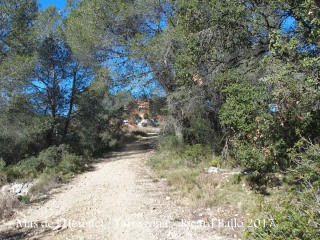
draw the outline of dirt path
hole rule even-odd
[[[201,224],[201,220],[192,218],[192,214],[188,208],[175,204],[165,182],[153,179],[150,170],[146,166],[146,162],[153,152],[148,147],[148,139],[130,144],[122,151],[111,155],[107,158],[101,160],[94,165],[95,169],[78,176],[69,184],[62,187],[45,202],[40,202],[21,212],[19,216],[2,227],[2,236],[0,231],[0,239],[50,239],[64,240],[68,239],[83,240],[101,240],[105,239],[116,240],[124,240],[128,239],[141,240],[166,239],[213,239],[231,239],[217,235],[213,225],[207,224]],[[3,229],[7,229],[6,235]]]

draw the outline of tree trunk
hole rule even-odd
[[[61,141],[64,142],[66,138],[68,131],[71,120],[71,116],[72,114],[73,108],[76,92],[77,74],[77,70],[75,67],[73,70],[73,78],[71,94],[69,102],[69,108],[67,116],[65,123],[63,132]]]
[[[167,101],[169,110],[171,112],[172,122],[174,128],[175,134],[179,141],[183,142],[183,129],[182,122],[179,116],[180,115],[178,111],[180,111],[179,110],[174,102],[174,100],[169,97]]]

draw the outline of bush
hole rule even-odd
[[[43,163],[46,166],[44,167],[52,168],[58,166],[59,164],[65,156],[69,154],[70,150],[69,146],[62,144],[63,145],[56,146],[52,146],[46,149],[41,152],[40,153],[38,157],[39,161]]]
[[[312,223],[314,219],[315,215],[305,210],[302,204],[302,202],[297,200],[296,196],[292,195],[288,196],[283,196],[278,206],[275,202],[271,204],[266,204],[263,209],[257,207],[253,215],[253,219],[266,219],[266,225],[261,225],[254,228],[247,228],[246,233],[246,239],[262,239],[271,240],[294,239],[320,239],[319,237],[319,227]],[[320,219],[318,214],[317,219],[319,224]]]
[[[19,206],[21,205],[19,200],[14,196],[10,193],[0,193],[0,220],[8,218],[14,214],[14,209],[21,207]]]
[[[212,149],[208,146],[200,144],[190,145],[186,145],[180,141],[176,136],[172,135],[166,136],[161,135],[158,139],[158,154],[151,159],[150,164],[154,169],[163,170],[175,169],[179,167],[194,167],[202,163],[204,163],[209,166],[212,159]]]
[[[269,203],[263,209],[257,208],[253,215],[264,219],[265,217],[274,219],[275,226],[265,226],[267,227],[260,226],[259,228],[247,230],[246,235],[247,239],[320,239],[320,202],[319,198],[320,180],[320,146],[312,144],[304,139],[301,139],[290,152],[290,158],[296,165],[290,172],[289,184],[291,185],[291,193],[286,193],[281,195],[281,198]]]
[[[23,195],[25,196],[21,196],[21,198],[20,202],[24,204],[29,204],[30,202],[30,196],[28,195]]]
[[[269,162],[259,149],[251,145],[242,143],[235,148],[235,156],[236,161],[238,161],[240,165],[241,166],[247,170],[251,170],[255,171],[256,170],[260,172],[263,171],[267,170],[269,166]]]
[[[184,145],[181,142],[175,135],[170,135],[166,136],[161,134],[160,135],[158,139],[158,147],[160,152],[165,151],[180,152],[182,149]]]
[[[58,186],[59,183],[61,183],[61,176],[51,173],[43,173],[32,187],[31,186],[30,193],[35,194],[43,194],[54,188]]]
[[[76,155],[71,152],[70,148],[66,145],[61,145],[57,146],[53,146],[46,149],[41,152],[38,157],[31,157],[21,161],[18,164],[9,166],[5,170],[9,180],[13,181],[16,179],[33,179],[38,177],[44,173],[57,174],[79,173],[85,170],[85,164],[86,162],[84,158]]]
[[[62,172],[65,174],[70,173],[81,173],[85,168],[85,162],[83,158],[75,155],[69,153],[65,155],[64,156],[59,164],[57,168]]]
[[[6,183],[7,181],[7,177],[5,173],[5,167],[6,165],[5,161],[1,158],[0,159],[0,187]]]
[[[194,145],[189,145],[185,146],[184,151],[183,149],[182,157],[187,160],[187,162],[191,163],[192,164],[196,164],[202,162],[209,159],[211,156],[211,151],[209,147],[200,144],[196,144]]]
[[[46,167],[44,162],[43,162],[41,158],[34,157],[30,157],[30,158],[20,161],[13,169],[15,169],[17,174],[18,174],[19,178],[36,178],[45,168]]]

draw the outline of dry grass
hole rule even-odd
[[[224,169],[216,173],[209,173],[206,169],[212,165],[210,161],[203,161],[195,165],[191,165],[174,151],[159,151],[150,161],[150,165],[154,171],[157,178],[165,178],[170,186],[174,188],[178,194],[176,196],[177,200],[184,205],[188,205],[193,209],[197,210],[201,209],[203,215],[220,219],[231,219],[235,218],[240,221],[244,222],[251,209],[255,207],[260,200],[258,196],[249,187],[237,174],[233,174],[231,170]],[[244,229],[234,229],[230,232],[226,229],[226,234],[232,234],[241,237]]]
[[[181,197],[187,197],[193,207],[198,208],[226,207],[229,208],[236,209],[239,214],[246,214],[251,207],[255,205],[257,201],[257,196],[248,187],[245,183],[237,183],[232,179],[236,176],[231,175],[211,174],[206,173],[203,169],[182,167],[160,174],[167,179],[168,183],[181,193]]]
[[[152,133],[158,133],[160,130],[160,128],[150,127],[145,127],[136,126],[128,128],[128,131],[131,132],[137,132]]]
[[[55,175],[49,174],[43,174],[30,189],[30,193],[34,195],[43,194],[44,194],[51,190],[52,189],[57,187],[61,182],[61,178]]]
[[[0,193],[0,220],[6,219],[11,217],[14,213],[14,210],[22,206],[19,200],[15,196],[10,193]]]

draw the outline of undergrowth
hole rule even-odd
[[[16,164],[6,166],[2,166],[1,174],[6,181],[7,182],[12,182],[16,181],[20,182],[31,181],[37,179],[31,190],[31,193],[43,193],[55,187],[60,183],[65,181],[74,175],[84,171],[90,166],[90,160],[82,156],[79,156],[72,152],[69,146],[64,144],[62,145],[50,147],[40,152],[38,156],[33,156],[25,159]]]
[[[213,174],[208,174],[208,168],[224,165],[219,158],[215,157],[210,147],[199,144],[191,146],[180,143],[175,137],[171,136],[166,138],[159,142],[157,154],[151,158],[149,164],[159,178],[163,178],[167,179],[168,183],[180,192],[182,197],[188,198],[194,207],[203,207],[226,206],[236,208],[240,211],[246,212],[249,208],[256,200],[256,196],[249,191],[246,184],[241,182],[244,181],[235,174],[229,175],[228,174],[222,175],[221,173]]]
[[[262,174],[256,171],[250,172],[241,171],[237,174],[226,176],[220,172],[209,174],[207,170],[210,166],[218,167],[226,164],[212,155],[209,147],[198,144],[191,146],[182,144],[173,136],[162,139],[158,145],[157,154],[150,161],[150,165],[158,177],[167,179],[168,183],[181,193],[181,197],[187,198],[193,207],[212,207],[233,208],[244,217],[246,223],[243,230],[243,238],[248,239],[320,239],[320,230],[319,173],[320,149],[319,145],[314,145],[306,141],[300,142],[292,149],[289,155],[295,166],[286,172],[274,172]],[[251,227],[253,219],[255,226]]]

